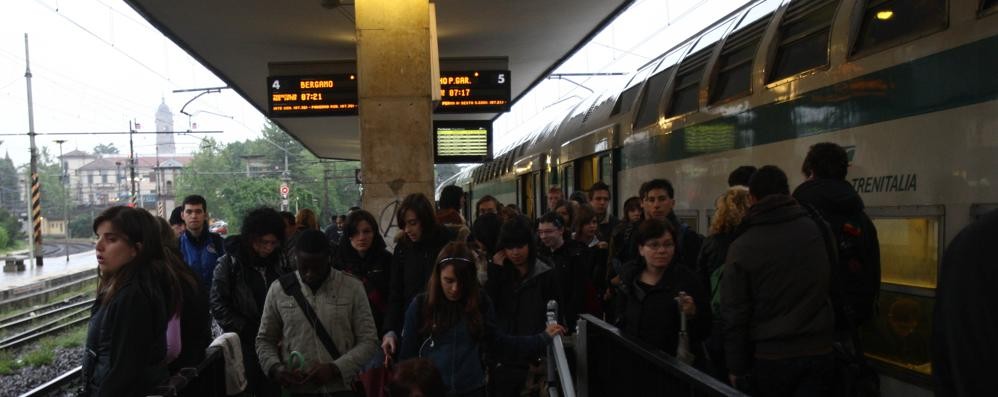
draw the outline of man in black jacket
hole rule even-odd
[[[745,376],[751,372],[756,378],[759,396],[819,396],[828,394],[833,368],[832,347],[834,320],[829,298],[830,272],[829,251],[820,224],[790,197],[786,174],[775,166],[764,166],[750,180],[750,198],[753,204],[742,224],[742,233],[729,248],[721,286],[721,308],[723,319],[726,356],[732,384],[741,388]]]
[[[854,336],[857,328],[868,321],[872,316],[881,281],[879,243],[876,228],[864,211],[864,204],[858,193],[846,179],[849,164],[847,152],[840,146],[834,143],[825,142],[811,146],[802,166],[802,172],[807,179],[793,191],[793,197],[802,205],[814,208],[829,225],[837,247],[837,263],[833,263],[832,297],[836,315],[837,339],[847,341]]]

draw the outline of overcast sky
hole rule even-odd
[[[127,131],[129,120],[136,120],[144,131],[153,131],[156,108],[164,100],[174,113],[174,130],[187,130],[196,123],[195,131],[222,130],[224,134],[207,135],[226,143],[258,137],[265,117],[231,90],[203,96],[186,107],[192,118],[179,113],[181,107],[197,93],[171,93],[175,90],[226,85],[171,42],[120,0],[8,0],[0,17],[0,134],[25,134],[28,129],[26,96],[24,32],[29,34],[36,133],[111,131]],[[620,18],[556,72],[630,72],[741,5],[746,0],[638,0]],[[589,89],[564,81],[550,80],[541,84],[495,123],[496,148],[500,150],[554,117],[562,117],[567,110],[594,91],[598,93],[611,88],[630,76],[579,78],[575,80]],[[68,139],[63,151],[78,149],[90,152],[100,143],[113,143],[125,154],[128,149],[128,135],[76,136],[40,136],[36,138],[39,147],[46,146],[53,155],[59,154],[54,139]],[[27,136],[1,136],[0,155],[7,152],[19,166],[29,160]],[[152,155],[155,151],[155,135],[135,135],[136,153]],[[177,150],[188,153],[195,149],[200,138],[176,136]]]
[[[39,133],[108,131],[128,131],[129,119],[138,121],[143,131],[153,131],[155,112],[163,99],[174,113],[174,130],[188,130],[188,117],[179,113],[180,108],[197,93],[171,93],[178,89],[224,86],[225,84],[152,27],[123,2],[119,0],[4,0],[4,12],[0,14],[0,133],[27,133],[28,127],[26,94],[24,33],[28,33],[29,37],[34,106],[35,131]],[[224,142],[248,139],[258,136],[264,117],[234,92],[203,95],[186,108],[198,130],[225,130],[224,134],[209,135]],[[113,143],[124,154],[128,149],[128,135],[78,136],[40,136],[36,137],[37,146],[48,146],[51,154],[58,155],[58,148],[53,139],[68,139],[63,151],[78,149],[90,152],[100,143]],[[0,155],[8,152],[16,164],[28,162],[28,137],[22,136],[1,136]],[[135,150],[140,154],[155,154],[155,135],[135,135]],[[191,152],[201,140],[196,137],[176,136],[178,151]]]

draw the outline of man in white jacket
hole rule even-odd
[[[376,328],[362,282],[330,266],[330,246],[323,233],[316,231],[306,231],[300,236],[295,253],[298,259],[298,271],[286,275],[290,279],[274,281],[267,294],[260,328],[257,338],[257,351],[262,369],[273,379],[294,395],[330,394],[349,391],[353,380],[360,368],[369,361],[376,351]],[[294,288],[299,290],[304,302],[314,311],[315,322],[310,321],[306,311],[295,298]],[[320,326],[329,336],[334,349],[327,348],[320,336]],[[283,284],[288,284],[291,288],[286,290]]]

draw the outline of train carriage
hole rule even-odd
[[[746,5],[640,68],[620,90],[582,100],[566,117],[534,132],[489,163],[465,170],[447,183],[461,184],[474,200],[489,193],[504,203],[516,203],[532,218],[546,210],[544,196],[548,185],[559,185],[569,194],[601,180],[611,185],[618,215],[625,198],[636,195],[641,182],[664,176],[676,185],[676,214],[702,233],[710,222],[715,198],[725,190],[727,174],[737,166],[775,164],[789,173],[792,187],[804,181],[799,168],[810,145],[831,141],[844,146],[852,158],[848,177],[865,202],[880,234],[883,274],[878,319],[863,330],[864,339],[880,342],[867,347],[867,353],[884,375],[884,394],[929,394],[931,367],[928,345],[939,262],[947,242],[976,217],[998,206],[998,125],[998,0],[759,0]],[[899,337],[921,347],[898,352]]]

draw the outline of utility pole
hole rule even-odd
[[[70,222],[68,216],[68,194],[69,190],[67,186],[68,184],[68,168],[66,163],[63,158],[63,144],[67,140],[62,139],[53,141],[59,145],[60,174],[60,181],[64,187],[65,195],[63,199],[64,203],[64,229],[65,239],[64,250],[66,254],[66,261],[69,262],[69,228]]]
[[[43,266],[42,248],[41,223],[40,181],[37,169],[37,150],[35,142],[35,136],[33,114],[33,103],[30,64],[28,41],[28,34],[25,32],[25,50],[26,70],[25,74],[27,89],[28,115],[29,127],[28,133],[30,142],[30,176],[31,186],[29,191],[31,214],[32,218],[31,222],[33,239],[32,252],[35,257],[35,266]]]
[[[134,149],[133,135],[136,127],[131,119],[129,121],[129,131],[130,159],[129,164],[130,162],[130,202],[134,208],[136,207],[137,193],[136,186],[135,163],[136,161]]]

